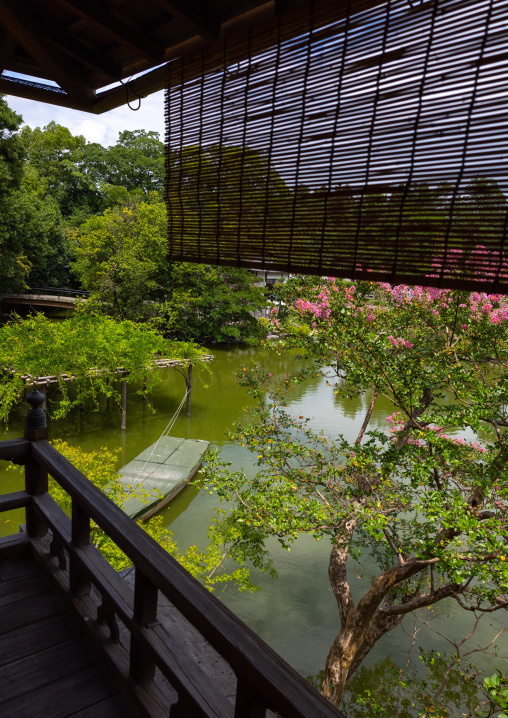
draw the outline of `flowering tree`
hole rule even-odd
[[[243,532],[234,549],[239,556],[249,555],[262,564],[264,537],[276,536],[285,547],[302,531],[331,542],[329,576],[339,613],[341,627],[328,653],[322,693],[337,706],[342,702],[346,685],[379,638],[400,624],[404,616],[449,598],[474,615],[508,608],[508,484],[507,480],[508,372],[508,298],[484,294],[360,282],[297,278],[284,287],[285,317],[272,318],[286,334],[279,351],[298,345],[314,360],[315,370],[331,378],[336,393],[345,398],[366,394],[372,399],[359,434],[354,442],[313,432],[304,417],[292,417],[287,409],[286,391],[306,378],[302,372],[277,379],[260,366],[243,372],[243,383],[260,399],[251,423],[236,429],[237,440],[258,453],[259,471],[253,480],[216,459],[208,466],[207,481],[223,497],[235,502],[226,522]],[[382,395],[394,405],[384,430],[366,431],[377,398]],[[349,580],[354,561],[362,567],[362,553],[370,555],[364,573],[368,586],[360,600],[354,601]]]

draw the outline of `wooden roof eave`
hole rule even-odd
[[[165,87],[167,72],[166,63],[123,85],[121,84],[109,90],[98,93],[87,87],[86,97],[82,95],[78,98],[59,88],[27,80],[22,80],[4,75],[0,77],[0,93],[21,97],[28,97],[34,100],[96,114],[101,114],[158,91]],[[276,4],[273,0],[223,24],[220,37],[211,43],[202,36],[196,36],[166,50],[163,60],[167,63],[185,54],[196,54],[206,46],[212,53],[216,45],[218,51],[223,46],[220,38],[227,34],[247,32],[249,27],[258,22],[266,22],[276,15]],[[168,0],[167,5],[171,5],[175,11],[176,6],[184,4]],[[157,0],[157,4],[166,3],[166,0]]]

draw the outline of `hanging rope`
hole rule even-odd
[[[119,82],[125,87],[126,93],[126,99],[128,107],[133,111],[138,111],[141,107],[141,100],[146,98],[146,96],[139,95],[134,88],[131,83],[131,81],[124,83],[120,78]],[[129,96],[129,89],[135,96],[138,101],[138,107],[132,107],[130,103]]]
[[[140,476],[143,472],[147,465],[150,461],[151,457],[155,454],[159,443],[164,436],[169,435],[176,421],[181,410],[190,391],[190,389],[187,389],[181,402],[180,403],[173,416],[160,436],[146,461],[134,479],[132,483],[137,482]]]

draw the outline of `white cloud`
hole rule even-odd
[[[98,142],[106,146],[115,144],[121,131],[143,129],[148,131],[152,130],[159,133],[162,141],[164,137],[164,97],[162,91],[153,94],[142,100],[141,107],[138,111],[133,111],[126,105],[101,115],[96,115],[11,96],[6,98],[10,107],[23,116],[24,122],[31,127],[42,127],[53,121],[61,125],[68,127],[73,134],[82,134],[90,142]],[[136,101],[133,106],[138,106]]]

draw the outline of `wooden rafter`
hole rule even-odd
[[[4,29],[0,27],[0,74],[5,69],[6,65],[12,54],[17,44],[17,40],[11,33]]]
[[[71,8],[84,18],[106,32],[118,42],[129,47],[137,53],[152,63],[159,64],[164,61],[164,48],[138,30],[134,29],[110,13],[104,3],[97,0],[60,0],[60,2]]]
[[[74,38],[70,39],[66,34],[55,31],[46,26],[42,26],[40,32],[53,46],[89,67],[104,73],[114,80],[118,80],[122,78],[123,74],[122,67],[117,63],[110,59],[107,55],[96,52]]]
[[[221,27],[221,23],[219,19],[211,9],[196,0],[151,0],[152,3],[158,7],[187,22],[196,32],[199,35],[205,39],[211,41],[217,40],[220,34]]]
[[[12,0],[0,0],[0,8],[4,26],[17,40],[30,56],[34,58],[42,67],[46,69],[54,81],[58,83],[64,91],[84,104],[93,102],[95,95],[93,89],[89,87],[83,74],[79,72],[72,59],[51,46],[42,38],[34,24],[30,10],[25,0],[23,3],[17,3]]]

